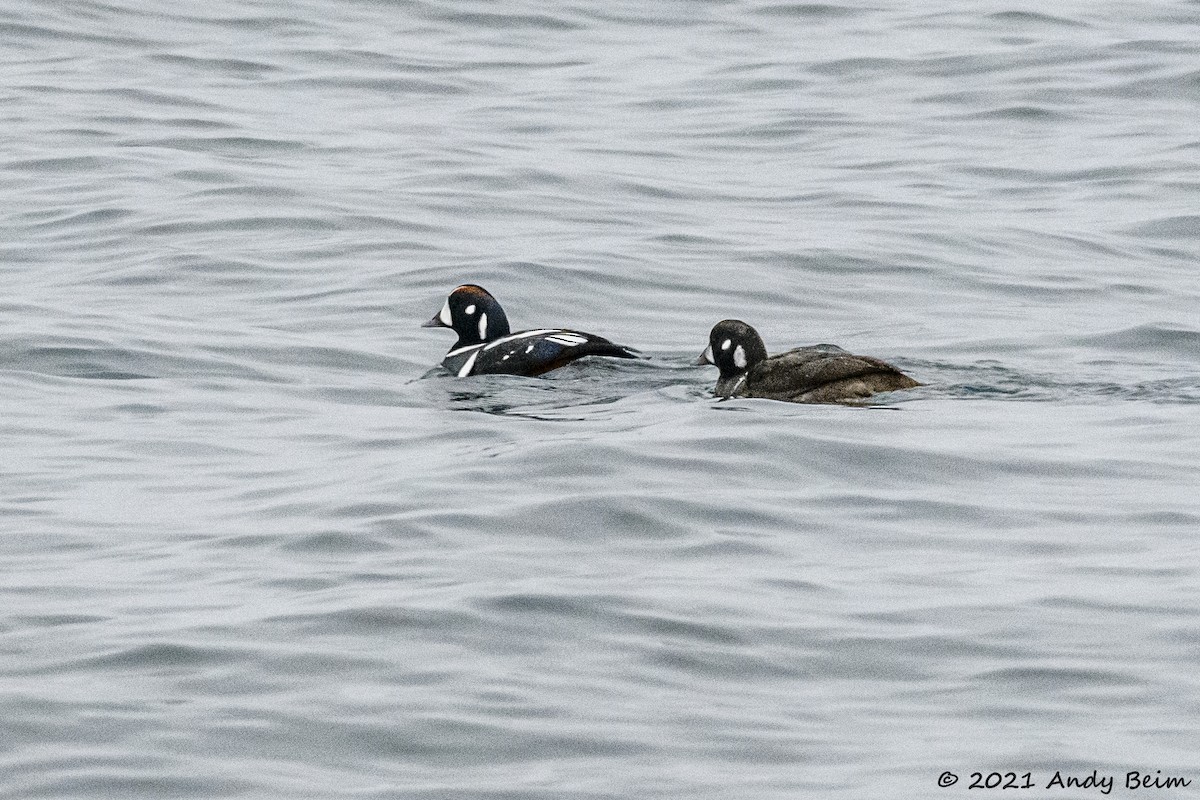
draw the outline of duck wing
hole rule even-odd
[[[539,329],[511,334],[488,343],[450,352],[442,363],[445,368],[460,377],[481,374],[510,374],[532,376],[543,374],[585,356],[604,356],[622,358],[638,358],[636,351],[595,335],[572,330],[556,329]]]
[[[855,355],[831,345],[819,345],[814,347],[797,348],[764,360],[754,367],[747,382],[750,395],[808,402],[835,402],[869,396],[873,393],[917,386],[918,382],[900,372],[897,368],[877,358]]]

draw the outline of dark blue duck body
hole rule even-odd
[[[567,329],[549,328],[511,333],[506,315],[496,299],[478,285],[465,285],[457,288],[451,293],[441,311],[424,326],[452,328],[458,335],[458,340],[442,361],[442,367],[458,377],[483,374],[507,374],[533,376],[548,372],[586,356],[602,356],[622,358],[637,358],[637,352],[595,335]]]

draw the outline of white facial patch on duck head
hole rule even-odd
[[[447,327],[452,327],[452,318],[449,303],[449,297],[447,299],[438,315],[440,322]]]
[[[727,351],[730,347],[732,343],[730,339],[726,339],[721,345],[721,351]]]
[[[473,303],[464,309],[464,313],[468,315],[472,315],[475,313],[476,307]]]
[[[744,348],[739,344],[734,351],[733,358],[735,366],[743,370],[747,365],[747,360]]]
[[[479,336],[481,340],[486,341],[487,337],[487,324],[488,322],[486,313],[482,313],[479,320],[478,327]],[[473,310],[475,306],[471,306],[470,309]]]

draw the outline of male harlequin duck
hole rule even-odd
[[[505,313],[492,295],[479,286],[470,284],[457,287],[448,297],[441,311],[421,327],[451,327],[458,335],[458,340],[441,362],[443,367],[459,377],[482,374],[509,374],[533,376],[553,370],[582,357],[595,355],[622,358],[638,358],[636,351],[595,335],[565,329],[540,329],[511,333]]]
[[[759,334],[750,326],[740,320],[723,320],[715,325],[710,334],[710,343],[695,363],[717,365],[721,373],[714,394],[723,397],[748,397],[773,399],[792,402],[831,403],[851,401],[867,397],[875,393],[915,387],[921,384],[884,361],[870,357],[854,355],[832,344],[798,348],[770,357]]]

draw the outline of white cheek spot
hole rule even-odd
[[[721,351],[725,351],[729,349],[732,343],[730,339],[726,339],[721,345]]]
[[[531,344],[526,347],[525,352],[526,354],[531,353],[534,348],[534,346],[535,345]]]
[[[476,312],[476,307],[473,303],[464,309],[466,315],[472,315]]]
[[[742,346],[739,345],[735,348],[733,357],[735,365],[740,369],[745,368],[747,364],[747,360],[745,352]]]
[[[512,353],[507,353],[509,354],[504,355],[502,359],[502,361],[506,361],[510,359],[512,355]]]
[[[443,307],[439,313],[438,318],[446,327],[452,327],[452,321],[451,312],[449,304],[449,300],[448,297]]]
[[[481,340],[487,340],[487,322],[488,322],[486,313],[481,313],[478,325],[479,336]]]

